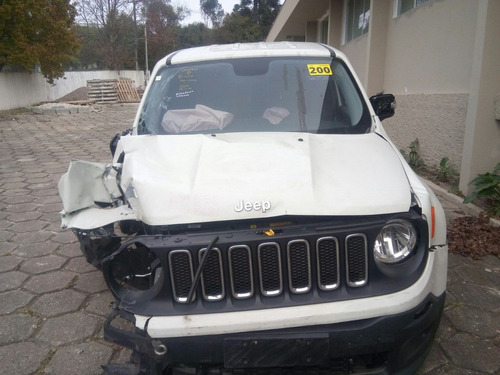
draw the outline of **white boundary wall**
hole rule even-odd
[[[64,78],[55,80],[55,85],[50,85],[46,81],[41,73],[31,73],[27,72],[15,73],[0,73],[0,110],[12,109],[49,101],[54,101],[81,87],[87,86],[87,80],[98,79],[107,79],[128,78],[134,80],[137,86],[143,86],[145,82],[145,76],[143,71],[123,70],[121,71],[76,71],[66,72]]]

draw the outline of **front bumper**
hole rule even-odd
[[[425,358],[430,348],[441,317],[445,297],[445,293],[436,297],[430,294],[417,306],[403,313],[368,319],[332,324],[296,327],[283,329],[214,335],[152,339],[145,331],[125,332],[112,326],[110,319],[105,323],[105,339],[133,348],[141,357],[141,363],[136,373],[161,373],[167,368],[181,365],[185,367],[202,368],[207,372],[194,372],[212,374],[251,373],[252,369],[288,368],[316,370],[328,369],[330,374],[413,374]],[[118,314],[135,322],[133,316],[122,312]]]
[[[181,364],[211,368],[210,372],[192,372],[203,374],[231,374],[233,369],[266,368],[309,368],[328,368],[331,374],[413,374],[424,359],[430,347],[442,313],[445,295],[447,260],[447,245],[435,249],[430,253],[423,273],[416,283],[401,291],[386,295],[320,304],[237,312],[170,316],[141,316],[117,309],[109,318],[104,327],[105,339],[135,350],[136,361],[130,374],[163,374],[165,369]],[[135,332],[126,332],[114,327],[111,321],[118,315],[133,323]],[[122,374],[110,367],[106,374]]]

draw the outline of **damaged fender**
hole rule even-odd
[[[63,211],[61,212],[62,228],[94,229],[116,221],[125,220],[135,220],[135,215],[132,209],[123,205],[121,199],[123,195],[118,185],[117,175],[119,170],[113,166],[100,163],[73,160],[70,164],[68,170],[61,178],[58,184],[59,193],[63,204]],[[95,207],[96,204],[102,207],[110,206],[105,209]]]

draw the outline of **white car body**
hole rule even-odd
[[[172,53],[157,64],[139,108],[132,133],[119,140],[112,165],[74,161],[59,185],[64,206],[62,226],[75,230],[83,246],[89,246],[88,261],[104,268],[108,284],[118,300],[122,299],[137,329],[152,341],[155,355],[140,345],[141,369],[152,369],[145,358],[153,358],[165,370],[179,363],[174,354],[168,358],[170,345],[188,342],[168,340],[187,338],[201,347],[207,336],[224,343],[225,365],[236,369],[240,362],[227,359],[232,350],[225,345],[239,335],[269,338],[284,332],[301,336],[294,329],[332,327],[325,331],[332,335],[336,325],[373,320],[391,321],[391,316],[421,315],[432,309],[434,315],[426,323],[435,333],[446,286],[447,253],[445,217],[441,205],[432,191],[420,181],[388,138],[376,113],[362,89],[357,89],[370,123],[362,134],[326,134],[290,131],[242,132],[225,131],[226,123],[233,121],[233,115],[209,109],[219,122],[219,132],[182,133],[182,126],[164,125],[164,129],[175,129],[182,134],[141,134],[139,128],[147,107],[148,97],[155,94],[152,87],[168,79],[164,72],[170,67],[245,59],[333,59],[346,68],[357,88],[362,86],[342,52],[322,45],[309,43],[261,43],[202,47]],[[347,293],[338,300],[307,302],[239,309],[200,310],[202,305],[211,304],[204,291],[197,293],[197,310],[190,313],[189,307],[180,306],[179,313],[157,314],[153,303],[149,314],[147,299],[156,300],[163,292],[155,291],[134,301],[113,281],[113,258],[119,255],[133,240],[133,236],[125,237],[119,245],[111,231],[108,237],[95,234],[102,228],[109,228],[122,221],[131,221],[152,228],[182,227],[186,231],[198,229],[206,223],[286,222],[289,217],[331,218],[337,227],[343,220],[355,230],[356,218],[360,218],[360,232],[374,220],[416,220],[419,231],[426,236],[417,241],[419,260],[396,261],[394,265],[382,264],[372,253],[373,234],[364,235],[369,273],[380,272],[380,276],[373,276],[382,287],[373,284],[373,296],[366,290],[357,297],[355,288],[370,285],[370,280],[339,287]],[[395,360],[389,353],[381,373],[412,373],[422,360],[428,347],[416,349],[415,359]],[[175,236],[157,229],[133,246],[166,246]],[[162,264],[162,271],[154,276],[153,284],[175,284],[172,266],[168,269],[162,257],[154,250]],[[397,284],[406,272],[414,274],[418,268],[418,277],[400,290],[383,277]],[[311,294],[311,301],[326,291],[309,287],[296,292],[297,298]],[[104,255],[98,255],[105,245],[93,245],[92,238],[113,242],[115,247]],[[192,236],[183,234],[177,239],[183,252],[192,244]],[[224,229],[218,256],[225,258],[224,242],[234,234]],[[271,228],[258,232],[276,242],[281,234]],[[294,298],[293,281],[288,280],[290,292],[285,284],[279,292]],[[230,288],[226,287],[216,301],[230,299]],[[189,97],[194,91],[189,85],[177,97]],[[320,255],[312,255],[314,243],[307,244],[308,261]],[[258,288],[252,286],[252,298],[260,299]],[[324,344],[323,333],[317,333],[318,346]],[[266,367],[270,362],[259,363],[255,359],[253,367]],[[348,235],[344,243],[338,239],[337,247],[347,247]],[[171,117],[172,121],[183,114],[181,109]],[[196,263],[191,273],[205,267]],[[97,208],[93,202],[101,202],[107,208]],[[231,277],[223,271],[224,284]],[[276,224],[286,232],[288,224]],[[111,339],[120,343],[120,339],[110,334]],[[198,80],[188,75],[194,86]],[[307,66],[324,67],[325,63]],[[330,335],[330,346],[335,340]]]

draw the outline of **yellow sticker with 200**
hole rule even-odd
[[[332,70],[329,64],[309,64],[307,65],[309,73],[312,76],[325,75],[332,75]]]

